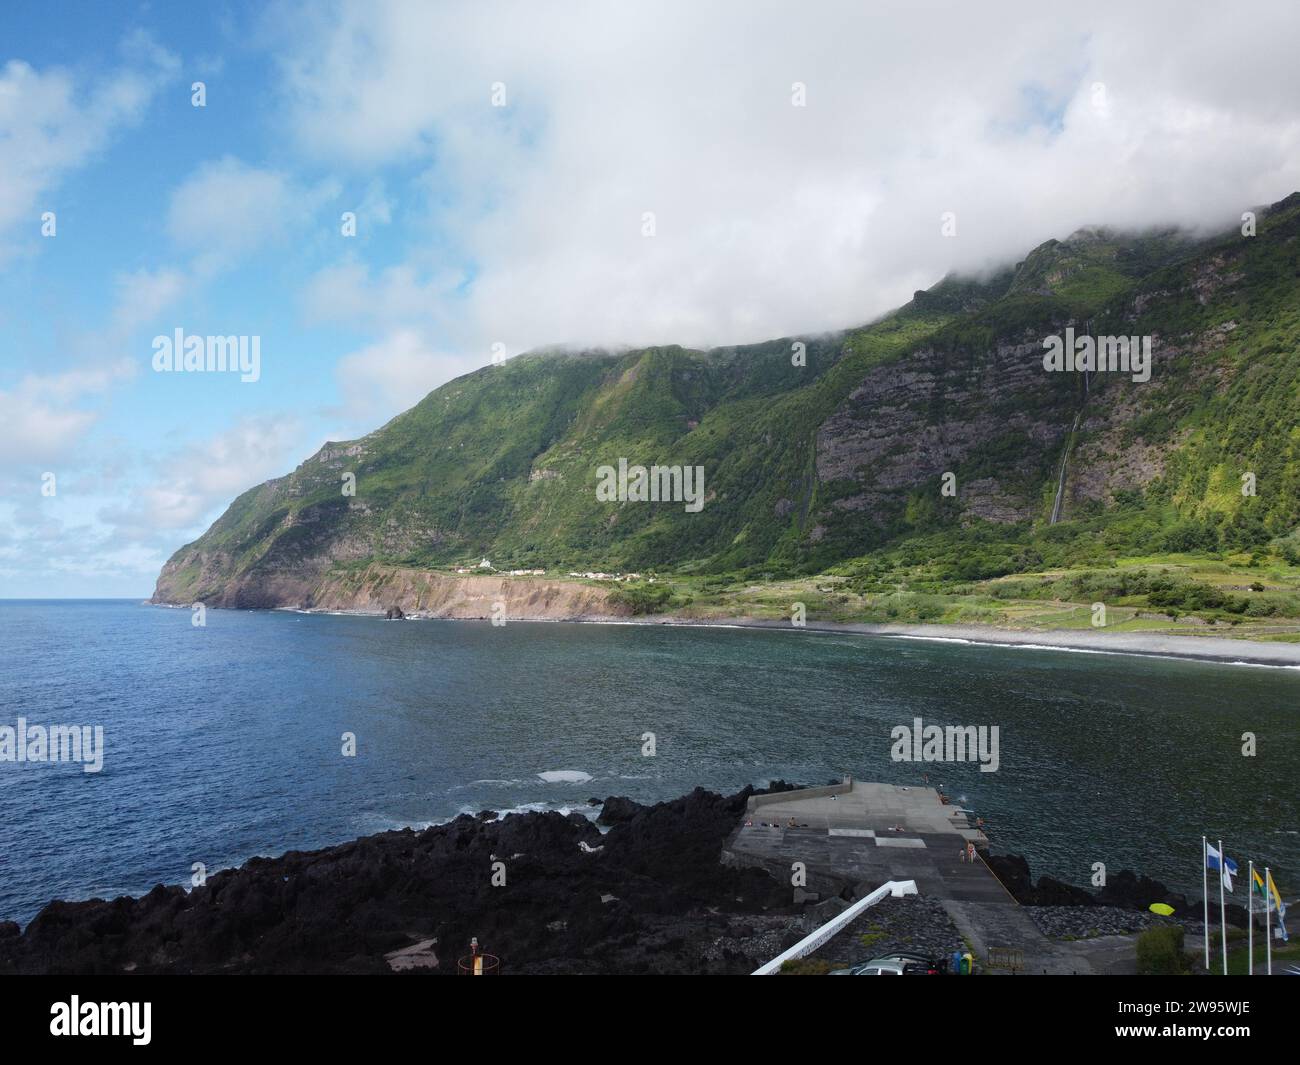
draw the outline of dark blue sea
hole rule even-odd
[[[190,611],[103,601],[0,601],[0,724],[103,726],[103,768],[96,774],[70,763],[0,761],[0,918],[28,922],[48,900],[139,894],[158,883],[187,884],[196,861],[211,871],[260,855],[324,846],[398,826],[424,826],[478,810],[589,810],[587,799],[615,794],[646,801],[672,798],[699,785],[724,792],[775,778],[818,784],[848,772],[860,778],[919,784],[922,772],[986,820],[996,850],[1027,854],[1034,872],[1086,885],[1094,862],[1137,869],[1190,893],[1200,891],[1200,835],[1223,839],[1230,857],[1271,865],[1285,895],[1300,882],[1300,671],[809,632],[448,621],[391,622],[365,617],[209,610],[203,627],[192,626]],[[891,760],[890,730],[920,716],[925,724],[999,726],[999,770],[982,774],[977,764],[917,765]],[[1258,754],[1242,756],[1242,733],[1255,733]],[[342,755],[344,732],[356,735],[356,757]],[[645,733],[654,733],[655,755],[643,755]]]

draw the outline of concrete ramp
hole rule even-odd
[[[991,948],[1012,948],[1020,953],[1020,972],[1026,975],[1093,975],[1095,970],[1085,953],[1071,944],[1056,942],[1045,936],[1021,907],[948,899],[943,899],[942,905],[962,934],[972,946],[978,962],[987,963]]]

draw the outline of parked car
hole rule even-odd
[[[910,953],[898,953],[891,955],[877,958],[850,968],[831,971],[830,975],[939,975],[943,968],[937,960],[923,955]]]

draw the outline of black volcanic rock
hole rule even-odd
[[[625,823],[644,810],[644,806],[625,797],[612,796],[605,799],[597,819],[603,825],[613,825]]]
[[[1048,876],[1044,876],[1039,878],[1034,894],[1034,905],[1043,906],[1086,906],[1098,904],[1098,900],[1087,890],[1062,882]]]
[[[1022,905],[1048,907],[1100,906],[1133,911],[1147,911],[1152,903],[1165,903],[1172,907],[1176,917],[1197,919],[1203,914],[1199,903],[1169,889],[1159,881],[1124,870],[1109,876],[1105,886],[1096,892],[1062,882],[1046,875],[1033,882],[1027,860],[1020,855],[985,855],[985,861],[1007,889]],[[1229,905],[1226,909],[1227,921],[1243,928],[1248,920],[1244,907]],[[1217,919],[1217,907],[1211,904],[1212,916]]]
[[[1123,870],[1113,876],[1108,877],[1106,885],[1100,890],[1098,897],[1102,904],[1131,909],[1146,909],[1153,903],[1168,903],[1180,915],[1192,916],[1193,909],[1183,895],[1173,893],[1160,882],[1144,876],[1139,876],[1128,870]]]
[[[765,958],[709,948],[728,932],[730,914],[791,914],[789,891],[763,871],[721,865],[721,845],[737,824],[751,790],[728,797],[699,790],[673,802],[622,808],[626,817],[603,836],[589,818],[546,811],[483,821],[467,815],[428,830],[387,832],[326,849],[251,860],[238,869],[218,872],[193,891],[159,885],[140,898],[49,903],[24,931],[0,924],[0,973],[389,972],[385,955],[424,939],[437,939],[438,972],[450,972],[472,937],[502,960],[503,972],[746,972]]]
[[[793,783],[787,782],[781,779],[777,779],[770,782],[766,787],[753,789],[752,793],[759,795],[780,793],[817,786],[813,785]],[[831,779],[826,784],[835,785],[842,783],[842,779]]]
[[[1024,857],[1017,855],[997,855],[985,854],[985,862],[1008,891],[1019,903],[1028,905],[1033,903],[1034,891],[1028,863]]]

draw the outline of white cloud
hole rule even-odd
[[[57,495],[43,498],[38,466],[0,477],[0,586],[13,595],[82,594],[91,586],[101,594],[146,594],[162,565],[180,543],[196,538],[238,494],[262,481],[283,474],[303,458],[303,428],[295,418],[269,415],[244,416],[205,440],[166,440],[146,454],[132,453],[124,440],[97,437],[95,448],[61,446],[69,465],[57,468]],[[95,383],[87,377],[79,382],[44,383],[45,395],[71,397]],[[20,439],[29,444],[51,437],[50,424],[34,434],[30,425],[19,425]],[[0,425],[14,413],[0,400]],[[85,436],[93,421],[68,425]],[[0,460],[8,466],[7,456],[0,449]]]
[[[38,597],[65,595],[83,596],[88,593],[129,596],[147,594],[161,565],[175,545],[124,542],[116,532],[91,519],[85,506],[76,505],[63,495],[61,485],[59,498],[41,499],[32,492],[19,503],[0,504],[0,586],[7,595]]]
[[[464,274],[454,271],[445,271],[430,277],[407,265],[393,266],[373,275],[366,265],[356,261],[347,261],[321,271],[310,280],[303,293],[303,309],[310,321],[343,322],[384,329],[396,325],[426,322],[435,317],[464,279]]]
[[[166,308],[173,304],[185,290],[187,283],[186,276],[177,269],[161,268],[156,270],[143,269],[118,275],[115,279],[116,298],[111,317],[112,328],[115,335],[124,339],[136,329],[148,325]]]
[[[53,192],[64,175],[84,165],[122,129],[138,122],[152,98],[176,69],[177,59],[141,33],[129,35],[122,46],[124,67],[97,78],[79,78],[74,72],[59,68],[40,70],[17,58],[0,67],[0,218],[0,237],[7,236],[25,221],[34,235],[38,232],[40,212],[59,208]]]
[[[1187,17],[1179,4],[1088,4],[1046,14],[1039,4],[976,5],[752,4],[576,5],[372,3],[346,0],[327,9],[284,8],[283,89],[294,136],[317,157],[363,170],[385,165],[427,167],[428,247],[450,248],[475,271],[466,292],[429,291],[428,321],[446,329],[443,347],[477,353],[499,338],[518,348],[551,343],[723,343],[859,323],[903,301],[953,268],[974,270],[1087,224],[1231,223],[1248,206],[1283,196],[1300,185],[1300,65],[1293,61],[1300,9],[1250,2]],[[958,237],[941,237],[940,214],[957,212]],[[492,83],[505,83],[510,108],[490,107]],[[792,83],[807,84],[807,107],[791,106]],[[642,214],[656,214],[657,236],[641,237]]]
[[[160,531],[193,530],[242,492],[264,480],[284,473],[304,457],[297,452],[303,429],[294,417],[262,415],[246,416],[206,440],[169,448],[166,460],[157,464],[153,478],[136,491],[126,508],[107,508],[99,517],[130,538],[149,539]]]
[[[59,463],[73,459],[86,434],[99,418],[99,411],[95,403],[113,385],[131,376],[135,370],[134,363],[125,359],[100,367],[85,367],[48,375],[28,374],[9,390],[0,391],[0,463],[6,467]],[[16,469],[11,476],[20,475]]]
[[[358,420],[383,421],[413,406],[435,387],[483,363],[433,350],[414,329],[399,329],[377,342],[344,357],[338,365],[339,384],[346,414]]]
[[[379,179],[375,179],[367,184],[357,211],[359,218],[360,230],[363,236],[367,226],[388,226],[392,220],[393,203],[386,192],[384,182]]]
[[[258,247],[279,242],[290,230],[303,223],[330,190],[305,190],[283,173],[254,167],[230,156],[200,165],[174,192],[168,209],[167,230],[175,242],[195,255],[198,271],[205,272],[226,267]]]

